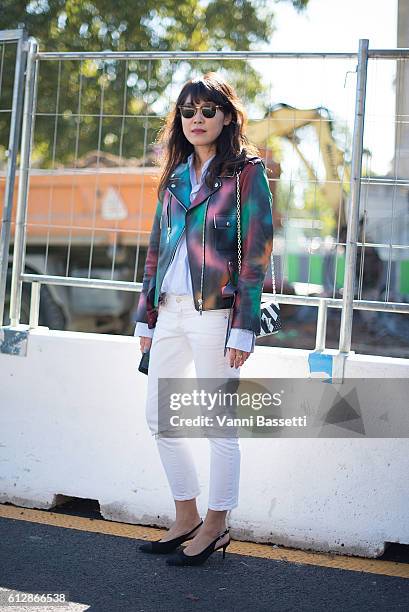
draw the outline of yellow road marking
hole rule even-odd
[[[290,549],[283,547],[274,548],[268,544],[259,544],[232,540],[226,552],[252,557],[339,569],[405,578],[409,578],[409,564],[324,553],[319,553]],[[92,519],[44,511],[11,506],[0,504],[0,517],[37,523],[60,527],[142,540],[160,539],[166,530],[99,519]]]

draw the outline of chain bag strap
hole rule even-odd
[[[274,265],[273,250],[272,248],[270,261],[271,267],[273,294],[274,298],[270,300],[261,303],[260,308],[260,332],[257,337],[260,337],[276,333],[281,329],[282,325],[281,320],[279,303],[275,300],[276,292]],[[239,276],[241,269],[241,213],[240,180],[240,171],[236,175],[236,190],[237,212],[238,261],[238,270]]]

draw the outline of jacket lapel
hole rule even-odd
[[[191,204],[190,205],[190,209],[200,204],[205,201],[205,200],[219,189],[222,183],[221,178],[216,178],[210,189],[205,182],[203,183],[199,190],[196,194]]]
[[[186,210],[190,207],[190,200],[191,186],[189,168],[188,162],[178,165],[171,175],[168,182],[167,189],[178,201]]]
[[[216,178],[211,188],[208,187],[205,182],[204,182],[199,190],[196,194],[192,202],[190,202],[191,185],[189,167],[188,161],[179,165],[170,176],[167,188],[170,193],[172,193],[179,202],[186,210],[195,207],[203,202],[221,187],[222,181],[220,177]]]

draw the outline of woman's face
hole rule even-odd
[[[231,112],[225,115],[221,109],[217,108],[216,115],[212,118],[205,118],[199,109],[192,118],[188,119],[181,117],[183,133],[189,142],[196,147],[206,147],[210,145],[214,145],[222,130],[224,125],[228,125],[231,121]],[[202,100],[196,104],[200,107],[205,106],[217,106],[212,102],[208,102]],[[183,104],[185,106],[196,106],[191,100],[190,93]]]

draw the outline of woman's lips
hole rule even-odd
[[[192,130],[192,133],[205,133],[205,130],[199,129],[194,129],[196,130]]]

